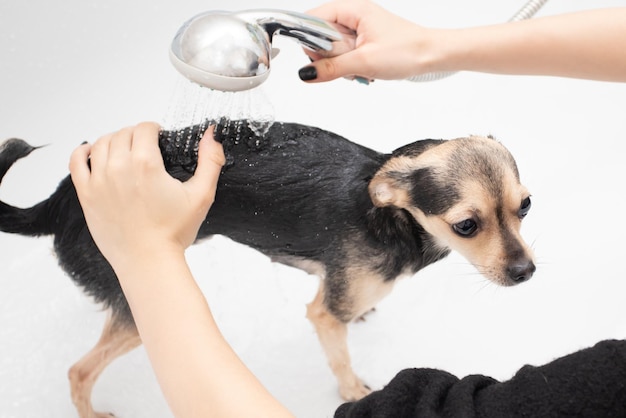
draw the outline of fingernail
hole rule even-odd
[[[370,80],[367,79],[363,77],[357,76],[354,79],[359,83],[361,84],[368,85],[370,84]]]
[[[302,68],[301,68],[298,73],[301,80],[304,81],[308,81],[315,80],[317,77],[317,72],[315,67],[313,66],[307,66]]]
[[[84,141],[79,145],[83,145],[88,144],[88,141]]]

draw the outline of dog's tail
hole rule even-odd
[[[11,233],[34,236],[47,235],[51,233],[49,229],[46,214],[47,200],[37,204],[30,208],[22,209],[12,206],[0,201],[0,231]],[[20,139],[12,138],[0,144],[0,183],[5,174],[16,161],[28,155],[37,148],[32,146]]]

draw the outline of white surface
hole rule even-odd
[[[626,203],[623,198],[626,85],[554,78],[497,76],[464,73],[430,84],[377,81],[368,87],[343,80],[311,87],[299,81],[296,70],[308,62],[294,42],[276,39],[281,52],[264,87],[275,108],[277,120],[305,123],[336,132],[354,141],[385,152],[421,138],[450,138],[472,134],[494,134],[516,155],[522,178],[533,194],[533,207],[523,226],[524,236],[533,244],[539,269],[530,283],[506,289],[489,284],[456,254],[403,282],[362,322],[350,326],[349,342],[355,369],[373,388],[380,388],[400,369],[410,367],[440,367],[460,376],[477,372],[505,380],[523,364],[539,364],[607,338],[626,337],[625,276],[623,266]],[[0,0],[0,138],[21,137],[34,144],[50,144],[14,166],[0,187],[0,200],[26,207],[46,198],[67,173],[68,154],[81,142],[141,120],[161,120],[179,76],[168,62],[168,45],[179,25],[192,15],[208,9],[295,8],[289,1],[196,1],[176,2],[75,0],[62,2]],[[190,262],[224,332],[242,358],[279,399],[299,417],[329,417],[341,401],[312,327],[304,317],[306,304],[314,295],[318,280],[299,271],[270,263],[265,257],[220,237],[189,250]],[[105,315],[73,285],[56,264],[49,238],[34,239],[0,234],[0,417],[75,417],[66,377],[68,368],[97,341]],[[119,417],[170,417],[142,347],[112,363],[94,388],[93,401],[98,410],[113,411]],[[504,21],[524,2],[450,1],[422,2],[388,1],[385,6],[409,19],[433,26],[454,27]],[[540,14],[546,15],[586,8],[622,5],[620,1],[550,1]],[[316,6],[317,1],[298,1],[298,11]]]

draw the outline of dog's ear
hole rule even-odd
[[[391,154],[390,158],[374,176],[370,182],[368,188],[371,200],[375,206],[380,207],[390,206],[405,209],[411,206],[415,206],[413,197],[415,186],[430,180],[431,171],[427,169],[428,163],[420,159],[423,153],[447,141],[428,139],[406,145],[396,150]]]
[[[445,140],[437,139],[425,139],[423,140],[417,141],[403,146],[393,151],[392,156],[397,157],[403,156],[414,157],[418,156],[427,150],[446,142]]]
[[[410,201],[409,191],[403,186],[401,181],[383,173],[377,173],[370,182],[368,188],[371,199],[375,206],[380,207],[391,206],[401,208],[407,207]]]

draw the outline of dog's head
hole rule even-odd
[[[536,269],[531,251],[520,235],[520,226],[531,205],[529,192],[520,182],[518,170],[515,161],[507,149],[493,138],[475,136],[447,141],[432,140],[420,141],[398,149],[376,174],[369,184],[369,190],[372,201],[377,207],[390,206],[406,210],[434,239],[435,243],[443,249],[451,249],[457,251],[467,259],[487,278],[500,285],[509,286],[528,280]]]

